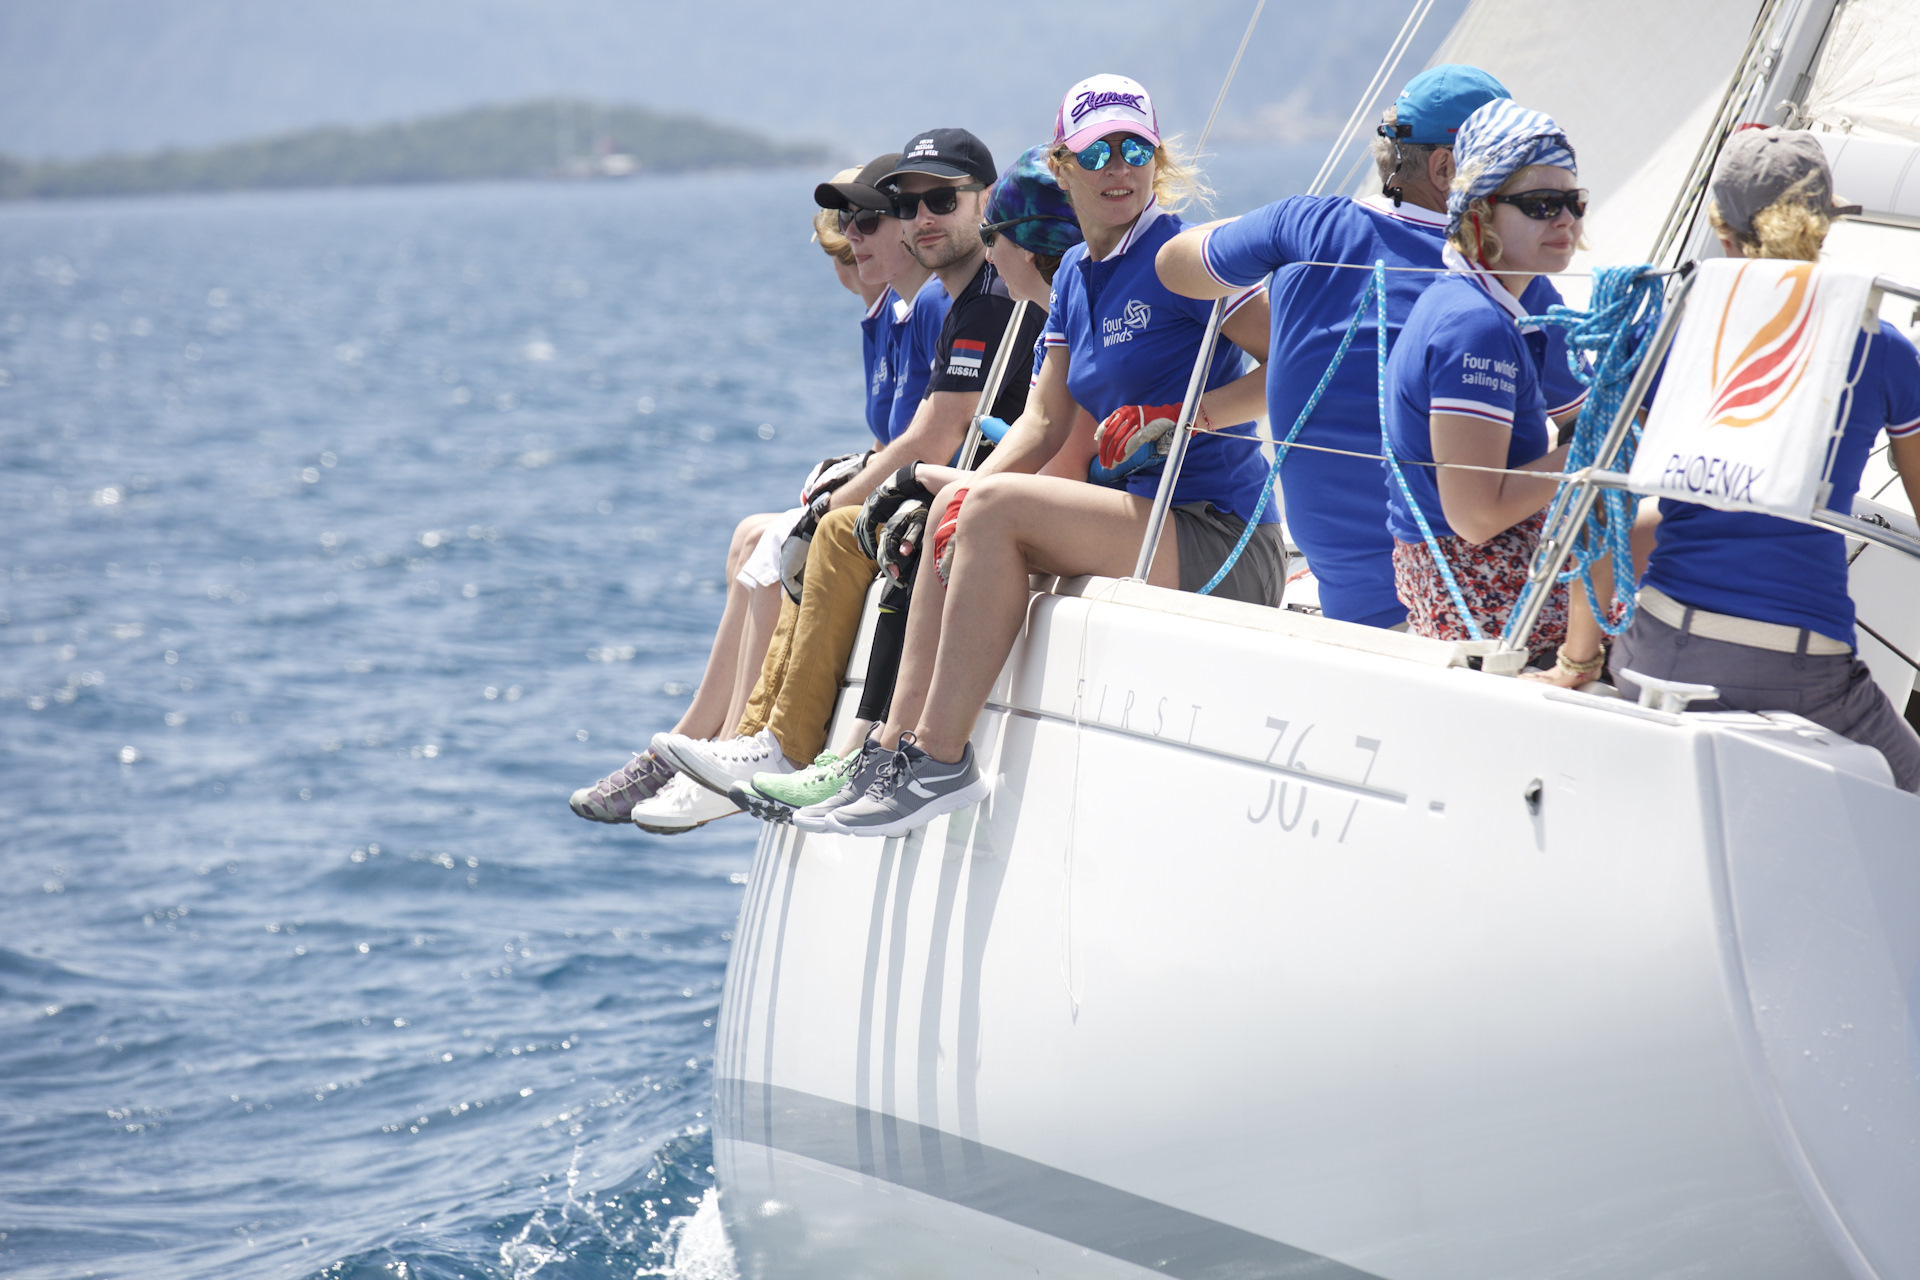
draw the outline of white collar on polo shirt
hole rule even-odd
[[[1121,257],[1137,242],[1158,219],[1167,215],[1166,211],[1160,208],[1156,197],[1151,197],[1148,203],[1113,251],[1098,261],[1109,262]]]
[[[1466,259],[1450,242],[1443,250],[1443,263],[1452,272],[1469,276],[1483,287],[1489,295],[1501,305],[1519,325],[1530,313],[1495,275]],[[1535,332],[1539,326],[1520,325],[1521,332]]]
[[[1444,228],[1448,221],[1446,213],[1432,211],[1410,203],[1403,203],[1397,208],[1391,199],[1382,193],[1365,197],[1354,197],[1356,202],[1373,212],[1404,221],[1424,226]]]

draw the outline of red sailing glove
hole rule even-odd
[[[954,537],[961,507],[969,491],[966,487],[956,491],[939,526],[933,536],[932,547],[936,571],[943,586],[949,583]]]
[[[1139,449],[1165,438],[1173,432],[1183,406],[1176,403],[1158,406],[1125,405],[1109,414],[1096,433],[1098,459],[1102,466],[1112,469]]]

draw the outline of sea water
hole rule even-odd
[[[786,507],[812,461],[861,445],[858,304],[809,240],[811,174],[775,173],[565,184],[260,194],[9,207],[0,213],[0,1174],[0,1272],[15,1277],[731,1277],[710,1162],[712,1028],[756,828],[744,815],[671,839],[576,819],[565,800],[677,719],[698,679],[723,598],[722,555],[740,514]],[[1283,193],[1313,158],[1287,151],[1244,156],[1222,184],[1228,210]]]

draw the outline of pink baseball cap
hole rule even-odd
[[[1161,141],[1157,123],[1157,115],[1147,91],[1137,81],[1115,74],[1099,74],[1080,81],[1069,89],[1062,101],[1056,121],[1055,140],[1075,151],[1081,150],[1105,135],[1116,132],[1132,132],[1158,147]]]

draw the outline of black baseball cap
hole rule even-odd
[[[858,209],[887,211],[892,207],[892,198],[878,189],[878,184],[901,160],[900,153],[889,153],[871,160],[851,181],[820,183],[814,193],[816,203],[823,208],[844,211]]]
[[[953,128],[938,128],[917,133],[905,147],[894,168],[880,179],[881,185],[890,185],[906,174],[914,173],[946,178],[968,178],[990,187],[1000,176],[986,145],[968,130]]]

